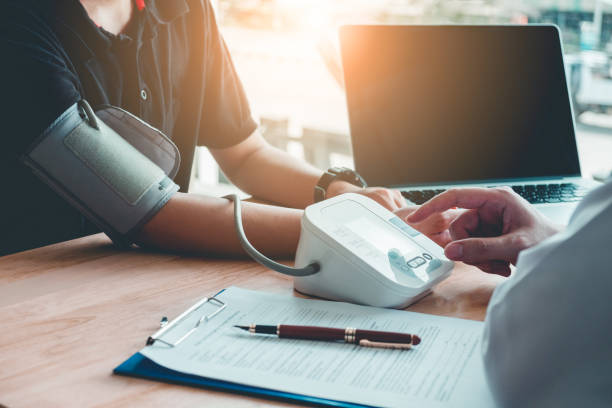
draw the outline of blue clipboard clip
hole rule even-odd
[[[147,338],[146,345],[149,346],[157,342],[162,343],[170,347],[175,347],[177,346],[195,332],[202,323],[209,320],[226,308],[227,304],[224,302],[213,296],[204,298],[188,309],[172,321],[169,323],[167,317],[162,317],[160,324],[161,328],[155,333]],[[204,305],[209,303],[217,307],[217,309],[211,313],[205,314],[199,319],[191,329],[177,340],[173,342],[171,342],[161,339],[164,335],[175,326],[182,321],[192,313],[200,308]]]

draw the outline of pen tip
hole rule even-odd
[[[420,337],[416,335],[412,335],[412,345],[418,345],[421,341]]]
[[[238,328],[243,330],[247,330],[250,328],[247,326],[234,325],[233,327]]]

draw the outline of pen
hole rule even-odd
[[[408,349],[420,343],[421,339],[416,335],[394,332],[378,331],[349,328],[344,329],[313,326],[279,325],[275,326],[271,325],[260,325],[252,324],[248,326],[243,326],[235,325],[234,327],[247,331],[253,334],[267,334],[276,335],[280,338],[286,338],[316,340],[325,341],[344,341],[345,343],[356,344],[366,347],[370,347],[394,349]]]

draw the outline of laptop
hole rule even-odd
[[[509,186],[557,223],[566,223],[578,202],[597,183],[582,177],[576,143],[573,117],[564,68],[559,30],[553,25],[505,26],[384,26],[352,25],[342,27],[340,34],[341,50],[355,168],[369,184],[399,189],[409,202],[419,204],[452,187],[482,187]]]

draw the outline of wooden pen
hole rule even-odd
[[[248,331],[253,334],[263,334],[276,335],[280,338],[302,339],[324,341],[343,341],[350,344],[357,344],[361,346],[368,347],[395,349],[408,349],[419,344],[421,340],[417,335],[395,332],[378,331],[349,328],[344,329],[314,326],[280,325],[275,326],[271,325],[260,325],[252,324],[248,326],[233,326],[243,330]]]

